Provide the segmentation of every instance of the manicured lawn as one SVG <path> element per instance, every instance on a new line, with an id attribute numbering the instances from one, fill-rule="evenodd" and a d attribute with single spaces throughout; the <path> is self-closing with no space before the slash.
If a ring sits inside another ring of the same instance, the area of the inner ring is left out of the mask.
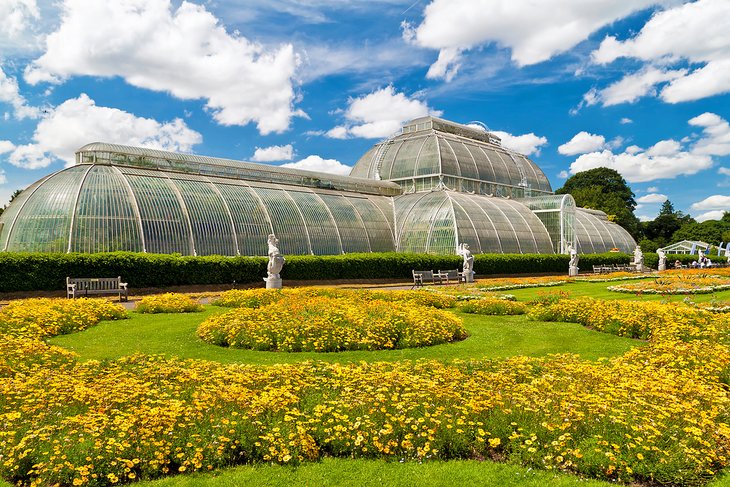
<path id="1" fill-rule="evenodd" d="M 196 335 L 197 326 L 209 315 L 228 311 L 214 306 L 207 306 L 205 311 L 200 313 L 147 315 L 131 312 L 131 319 L 102 323 L 83 332 L 51 338 L 50 342 L 75 351 L 84 359 L 112 359 L 137 353 L 152 354 L 211 360 L 227 363 L 240 362 L 259 364 L 288 363 L 309 360 L 318 360 L 334 362 L 385 361 L 426 358 L 446 361 L 450 360 L 488 357 L 500 358 L 518 355 L 539 356 L 551 353 L 576 353 L 587 359 L 619 355 L 641 342 L 589 330 L 577 324 L 535 322 L 526 320 L 523 316 L 484 316 L 461 314 L 471 337 L 461 342 L 430 347 L 388 351 L 360 351 L 333 353 L 303 352 L 299 353 L 265 352 L 224 348 L 202 342 Z"/>

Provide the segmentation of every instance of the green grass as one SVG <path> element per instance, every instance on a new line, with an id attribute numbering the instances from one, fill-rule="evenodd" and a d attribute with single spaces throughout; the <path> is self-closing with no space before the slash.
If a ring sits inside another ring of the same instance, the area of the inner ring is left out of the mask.
<path id="1" fill-rule="evenodd" d="M 146 315 L 133 312 L 129 320 L 104 322 L 83 332 L 55 337 L 49 342 L 75 351 L 84 360 L 113 359 L 137 353 L 152 354 L 219 361 L 224 363 L 239 362 L 258 364 L 289 363 L 307 360 L 318 360 L 334 362 L 385 361 L 422 358 L 444 360 L 479 358 L 485 357 L 500 358 L 518 355 L 539 356 L 551 353 L 576 353 L 587 359 L 619 355 L 641 342 L 589 330 L 577 324 L 536 322 L 526 320 L 524 316 L 485 316 L 460 314 L 470 335 L 465 341 L 429 347 L 386 351 L 360 351 L 333 353 L 302 352 L 298 353 L 266 352 L 224 348 L 203 342 L 196 335 L 196 328 L 206 317 L 227 310 L 208 305 L 204 311 L 199 313 Z"/>
<path id="2" fill-rule="evenodd" d="M 350 487 L 407 487 L 428 485 L 432 487 L 441 486 L 522 486 L 537 487 L 548 485 L 556 487 L 581 486 L 598 487 L 616 485 L 592 480 L 583 480 L 574 476 L 531 470 L 512 465 L 477 461 L 437 461 L 420 464 L 413 462 L 402 463 L 371 460 L 333 459 L 327 458 L 320 462 L 303 464 L 297 467 L 273 465 L 245 466 L 202 475 L 193 475 L 182 477 L 171 477 L 155 481 L 135 484 L 141 487 L 234 487 L 247 485 L 287 487 L 293 485 Z"/>

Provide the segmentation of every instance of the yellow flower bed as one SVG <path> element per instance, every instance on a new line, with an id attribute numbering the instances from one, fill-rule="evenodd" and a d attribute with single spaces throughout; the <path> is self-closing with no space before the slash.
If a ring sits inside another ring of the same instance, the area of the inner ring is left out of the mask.
<path id="1" fill-rule="evenodd" d="M 676 273 L 660 277 L 653 281 L 648 282 L 630 283 L 607 287 L 612 291 L 630 293 L 663 294 L 704 294 L 726 289 L 730 289 L 730 277 L 718 276 L 695 273 Z"/>
<path id="2" fill-rule="evenodd" d="M 479 280 L 475 287 L 489 291 L 514 289 L 536 287 L 545 287 L 562 285 L 569 281 L 566 278 L 551 276 L 545 277 L 535 277 L 513 278 Z"/>
<path id="3" fill-rule="evenodd" d="M 471 314 L 492 315 L 517 315 L 524 314 L 527 309 L 525 304 L 509 300 L 494 298 L 483 298 L 481 299 L 476 299 L 463 302 L 459 306 L 460 311 Z"/>
<path id="4" fill-rule="evenodd" d="M 457 299 L 453 296 L 446 295 L 425 290 L 413 291 L 378 291 L 337 289 L 329 288 L 299 288 L 297 289 L 271 290 L 262 289 L 234 290 L 223 292 L 219 298 L 211 303 L 219 306 L 256 308 L 281 301 L 286 298 L 301 299 L 320 297 L 340 298 L 355 301 L 378 299 L 378 300 L 407 302 L 440 308 L 451 308 L 455 306 Z"/>
<path id="5" fill-rule="evenodd" d="M 70 300 L 65 299 L 34 298 L 14 301 L 0 310 L 0 335 L 8 335 L 22 337 L 43 337 L 64 334 L 85 329 L 96 324 L 102 320 L 122 319 L 127 317 L 127 312 L 123 307 L 103 299 L 94 299 L 82 298 Z"/>
<path id="6" fill-rule="evenodd" d="M 403 459 L 497 458 L 535 468 L 570 471 L 589 477 L 636 484 L 698 485 L 730 465 L 730 347 L 730 316 L 678 304 L 562 299 L 533 307 L 533 318 L 578 322 L 596 329 L 649 339 L 648 343 L 617 358 L 590 362 L 568 354 L 540 358 L 516 357 L 505 360 L 432 361 L 343 364 L 315 362 L 270 366 L 225 365 L 215 362 L 138 355 L 108 362 L 77 362 L 72 354 L 32 338 L 0 335 L 0 476 L 19 485 L 110 485 L 253 462 L 296 463 L 328 456 Z M 308 296 L 307 300 L 328 300 L 332 309 L 364 308 L 369 303 L 381 310 L 416 307 L 409 303 Z M 298 301 L 287 297 L 271 309 Z M 230 311 L 231 315 L 258 311 L 243 308 Z M 448 313 L 428 307 L 428 313 Z"/>
<path id="7" fill-rule="evenodd" d="M 365 294 L 369 299 L 350 300 L 342 298 L 310 295 L 303 293 L 299 295 L 291 294 L 275 303 L 257 308 L 240 308 L 221 315 L 210 317 L 198 327 L 198 336 L 210 343 L 246 349 L 294 352 L 304 351 L 333 352 L 347 350 L 369 350 L 403 348 L 432 345 L 466 338 L 466 332 L 460 320 L 452 314 L 414 303 L 397 301 L 387 302 Z"/>
<path id="8" fill-rule="evenodd" d="M 179 313 L 198 312 L 204 309 L 197 301 L 186 295 L 177 293 L 166 293 L 164 294 L 148 296 L 141 299 L 136 307 L 136 311 L 143 313 L 147 313 L 151 314 L 158 313 Z"/>

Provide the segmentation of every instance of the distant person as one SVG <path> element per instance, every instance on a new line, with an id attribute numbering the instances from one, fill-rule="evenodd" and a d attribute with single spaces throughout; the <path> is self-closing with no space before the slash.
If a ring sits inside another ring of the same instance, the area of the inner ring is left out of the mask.
<path id="1" fill-rule="evenodd" d="M 674 268 L 677 269 L 681 269 L 682 267 L 681 261 L 677 259 L 676 261 L 675 259 Z"/>

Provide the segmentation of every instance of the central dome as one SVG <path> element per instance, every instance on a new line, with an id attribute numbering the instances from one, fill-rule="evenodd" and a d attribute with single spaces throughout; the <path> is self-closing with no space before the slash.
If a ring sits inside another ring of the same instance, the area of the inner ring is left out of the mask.
<path id="1" fill-rule="evenodd" d="M 396 182 L 407 192 L 429 191 L 433 189 L 447 189 L 455 191 L 517 198 L 553 193 L 549 181 L 540 168 L 525 156 L 502 147 L 499 138 L 479 127 L 463 125 L 433 117 L 423 117 L 407 123 L 401 133 L 374 146 L 354 166 L 350 176 L 364 178 L 386 180 Z"/>

